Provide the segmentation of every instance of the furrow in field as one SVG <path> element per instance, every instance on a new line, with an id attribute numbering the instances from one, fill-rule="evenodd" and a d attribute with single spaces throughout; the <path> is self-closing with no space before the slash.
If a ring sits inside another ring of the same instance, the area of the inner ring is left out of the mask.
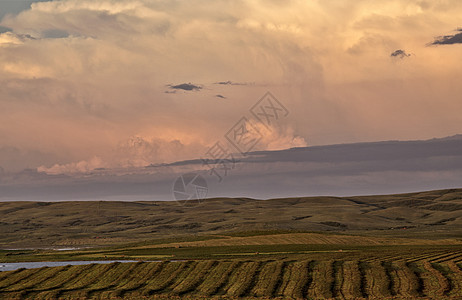
<path id="1" fill-rule="evenodd" d="M 396 294 L 401 297 L 414 298 L 419 296 L 418 290 L 419 286 L 418 279 L 413 271 L 408 268 L 405 262 L 401 261 L 396 261 L 392 263 L 392 267 L 394 271 L 395 277 L 397 284 L 395 285 L 396 289 Z"/>
<path id="2" fill-rule="evenodd" d="M 170 263 L 168 262 L 158 262 L 156 263 L 147 263 L 149 266 L 146 271 L 146 273 L 141 272 L 135 275 L 134 279 L 119 289 L 115 290 L 114 295 L 117 299 L 117 297 L 123 298 L 126 297 L 127 299 L 140 298 L 145 291 L 147 286 L 163 271 L 164 267 Z"/>
<path id="3" fill-rule="evenodd" d="M 13 285 L 26 281 L 31 277 L 38 273 L 40 273 L 46 270 L 45 266 L 44 268 L 34 269 L 22 269 L 18 272 L 14 273 L 14 272 L 9 275 L 6 279 L 1 282 L 0 287 L 0 291 L 2 291 L 6 288 Z"/>
<path id="4" fill-rule="evenodd" d="M 365 262 L 361 264 L 362 271 L 364 272 L 365 276 L 364 292 L 368 297 L 373 298 L 387 298 L 392 296 L 390 288 L 391 287 L 390 278 L 384 264 L 377 261 L 372 262 Z"/>
<path id="5" fill-rule="evenodd" d="M 224 289 L 227 295 L 231 297 L 239 297 L 245 294 L 248 290 L 252 288 L 253 278 L 259 269 L 261 262 L 248 261 L 250 262 L 245 262 L 240 266 L 238 270 L 232 274 L 230 279 L 227 285 Z"/>
<path id="6" fill-rule="evenodd" d="M 321 299 L 327 299 L 332 298 L 332 294 L 331 290 L 332 284 L 334 280 L 333 275 L 333 261 L 319 261 L 313 268 L 313 280 L 311 285 L 308 290 L 307 294 L 308 298 Z"/>
<path id="7" fill-rule="evenodd" d="M 201 296 L 210 296 L 216 294 L 218 294 L 220 290 L 224 289 L 233 271 L 237 270 L 242 263 L 242 262 L 235 261 L 233 262 L 221 262 L 207 275 L 202 283 L 198 286 L 197 290 L 197 294 Z"/>
<path id="8" fill-rule="evenodd" d="M 358 260 L 357 265 L 359 276 L 359 294 L 361 297 L 362 298 L 367 298 L 367 290 L 366 292 L 367 286 L 366 271 L 369 266 L 370 268 L 370 266 L 367 262 L 363 261 L 359 261 Z"/>
<path id="9" fill-rule="evenodd" d="M 384 269 L 386 276 L 387 276 L 388 288 L 387 288 L 390 293 L 391 296 L 396 296 L 398 292 L 398 286 L 399 284 L 396 273 L 394 269 L 391 261 L 384 261 L 380 263 Z"/>
<path id="10" fill-rule="evenodd" d="M 440 263 L 441 262 L 446 262 L 456 260 L 461 257 L 462 257 L 462 252 L 453 252 L 444 257 L 440 258 L 439 258 L 436 260 L 432 260 L 432 262 Z"/>
<path id="11" fill-rule="evenodd" d="M 424 277 L 425 277 L 423 273 L 426 272 L 421 266 L 421 264 L 416 262 L 406 262 L 406 266 L 408 267 L 411 272 L 413 272 L 416 279 L 417 286 L 416 288 L 416 292 L 419 296 L 420 297 L 424 297 L 425 295 L 425 284 Z"/>
<path id="12" fill-rule="evenodd" d="M 342 266 L 342 272 L 343 282 L 341 288 L 341 294 L 347 299 L 357 299 L 362 297 L 363 295 L 361 291 L 362 277 L 357 261 L 345 261 Z"/>
<path id="13" fill-rule="evenodd" d="M 136 272 L 141 263 L 140 262 L 136 263 L 119 263 L 116 267 L 112 269 L 97 281 L 85 288 L 88 290 L 88 299 L 94 296 L 97 298 L 104 298 L 102 297 L 98 297 L 98 294 L 105 291 L 115 289 L 119 285 L 121 280 L 130 276 L 134 272 Z"/>
<path id="14" fill-rule="evenodd" d="M 258 277 L 255 285 L 250 294 L 252 296 L 261 297 L 263 296 L 268 297 L 272 296 L 278 282 L 282 276 L 282 269 L 284 262 L 280 261 L 273 261 L 269 262 L 265 262 L 261 271 Z"/>
<path id="15" fill-rule="evenodd" d="M 282 267 L 281 273 L 282 272 L 281 276 L 282 276 L 277 288 L 274 293 L 274 295 L 278 297 L 282 297 L 284 295 L 284 291 L 286 290 L 288 285 L 291 281 L 291 277 L 293 277 L 293 272 L 292 272 L 294 261 L 285 261 Z"/>
<path id="16" fill-rule="evenodd" d="M 141 279 L 140 275 L 146 275 L 147 271 L 149 268 L 149 263 L 145 262 L 141 262 L 137 263 L 137 268 L 131 272 L 124 278 L 120 278 L 117 285 L 112 289 L 108 291 L 105 291 L 100 294 L 100 297 L 103 298 L 103 296 L 107 298 L 111 298 L 120 297 L 121 291 L 125 290 L 126 286 L 132 284 L 139 284 L 140 279 Z"/>
<path id="17" fill-rule="evenodd" d="M 420 266 L 425 271 L 420 274 L 424 284 L 424 294 L 429 297 L 437 299 L 444 297 L 445 293 L 449 291 L 449 285 L 446 279 L 438 270 L 434 269 L 431 263 L 427 261 L 425 261 L 420 264 Z"/>
<path id="18" fill-rule="evenodd" d="M 188 280 L 188 277 L 197 269 L 201 262 L 193 261 L 181 272 L 179 273 L 178 274 L 174 280 L 161 291 L 158 293 L 163 294 L 169 294 L 169 295 L 173 293 L 173 289 L 177 287 L 179 285 L 186 280 Z"/>
<path id="19" fill-rule="evenodd" d="M 16 275 L 17 273 L 21 272 L 26 269 L 21 268 L 23 269 L 19 269 L 12 271 L 1 271 L 0 274 L 0 286 L 2 286 L 2 281 L 7 280 L 5 279 L 10 279 L 11 277 Z"/>
<path id="20" fill-rule="evenodd" d="M 27 295 L 36 299 L 51 299 L 55 298 L 57 291 L 66 283 L 74 279 L 80 275 L 84 271 L 91 267 L 91 265 L 82 265 L 78 266 L 71 266 L 63 272 L 56 276 L 52 278 L 35 287 L 33 292 Z"/>
<path id="21" fill-rule="evenodd" d="M 453 297 L 458 297 L 462 298 L 462 270 L 452 261 L 451 261 L 446 264 L 449 269 L 449 273 L 451 274 L 451 280 L 453 284 L 453 288 L 450 293 L 449 295 Z"/>
<path id="22" fill-rule="evenodd" d="M 436 255 L 440 255 L 440 253 L 436 254 L 433 252 L 431 253 L 426 253 L 418 255 L 415 255 L 410 258 L 407 259 L 408 262 L 413 262 L 422 261 L 430 259 Z"/>
<path id="23" fill-rule="evenodd" d="M 114 290 L 103 294 L 107 295 L 107 298 L 122 298 L 127 292 L 138 289 L 143 286 L 144 282 L 154 274 L 160 268 L 162 263 L 160 262 L 148 263 L 150 262 L 143 262 L 138 265 L 136 272 L 132 272 L 129 276 L 124 279 L 120 280 L 118 286 Z"/>
<path id="24" fill-rule="evenodd" d="M 190 261 L 185 261 L 181 262 L 171 262 L 167 264 L 165 268 L 146 285 L 144 292 L 145 295 L 152 295 L 160 292 L 175 282 L 177 278 L 181 275 L 181 273 L 188 270 L 191 266 L 195 264 L 194 262 Z"/>
<path id="25" fill-rule="evenodd" d="M 186 278 L 178 283 L 172 290 L 172 294 L 177 295 L 183 295 L 187 293 L 192 292 L 203 282 L 205 276 L 212 270 L 214 266 L 219 263 L 216 261 L 202 261 L 197 264 L 190 274 L 188 274 Z"/>
<path id="26" fill-rule="evenodd" d="M 300 298 L 306 298 L 307 292 L 312 280 L 312 271 L 314 267 L 315 263 L 314 261 L 297 261 L 299 262 L 294 262 L 287 266 L 286 270 L 284 273 L 285 276 L 282 277 L 278 295 L 282 295 L 282 297 L 293 298 L 299 299 Z"/>
<path id="27" fill-rule="evenodd" d="M 445 252 L 435 255 L 426 259 L 427 260 L 431 263 L 441 261 L 439 260 L 443 260 L 448 257 L 453 255 L 455 253 L 451 251 L 452 252 L 445 251 Z"/>
<path id="28" fill-rule="evenodd" d="M 95 264 L 91 265 L 92 267 L 83 272 L 76 278 L 64 284 L 62 288 L 57 292 L 56 298 L 63 298 L 74 297 L 87 298 L 87 291 L 84 289 L 88 286 L 99 280 L 105 274 L 117 266 L 117 263 L 112 263 L 110 264 L 101 265 Z"/>
<path id="29" fill-rule="evenodd" d="M 69 267 L 56 267 L 52 268 L 45 268 L 42 272 L 36 273 L 33 275 L 27 278 L 27 281 L 22 281 L 18 283 L 11 285 L 3 290 L 6 291 L 25 291 L 31 289 L 40 284 L 47 281 L 61 272 L 66 270 Z"/>
<path id="30" fill-rule="evenodd" d="M 330 287 L 331 293 L 333 298 L 345 299 L 341 289 L 345 278 L 343 276 L 343 261 L 334 261 L 332 264 L 332 274 L 333 280 Z"/>
<path id="31" fill-rule="evenodd" d="M 431 263 L 431 266 L 436 270 L 444 277 L 447 284 L 447 288 L 443 291 L 445 296 L 451 296 L 449 297 L 460 295 L 461 291 L 461 286 L 456 275 L 447 264 Z"/>

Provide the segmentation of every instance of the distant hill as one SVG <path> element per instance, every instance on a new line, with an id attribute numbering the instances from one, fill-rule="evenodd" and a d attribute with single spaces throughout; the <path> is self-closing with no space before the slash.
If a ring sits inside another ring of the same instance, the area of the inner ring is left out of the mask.
<path id="1" fill-rule="evenodd" d="M 144 200 L 173 200 L 172 190 L 175 179 L 183 173 L 196 172 L 204 177 L 208 185 L 208 197 L 247 197 L 261 199 L 280 197 L 331 195 L 340 196 L 378 194 L 389 194 L 428 190 L 455 188 L 462 187 L 462 134 L 450 137 L 420 141 L 391 141 L 315 146 L 275 151 L 263 151 L 251 152 L 244 156 L 236 154 L 235 163 L 228 163 L 225 172 L 223 165 L 216 165 L 215 170 L 222 175 L 221 182 L 215 172 L 208 170 L 200 159 L 122 170 L 100 169 L 83 174 L 57 175 L 49 175 L 32 170 L 26 170 L 18 174 L 0 173 L 0 200 L 125 200 L 129 201 Z"/>
<path id="2" fill-rule="evenodd" d="M 110 201 L 40 202 L 0 202 L 0 248 L 31 247 L 40 246 L 44 247 L 79 246 L 120 243 L 169 237 L 205 236 L 251 232 L 327 232 L 362 235 L 377 237 L 400 237 L 433 239 L 462 237 L 462 189 L 452 189 L 395 195 L 348 197 L 306 197 L 259 200 L 244 198 L 222 198 L 208 199 L 200 203 L 190 201 L 183 206 L 176 202 L 116 202 Z"/>

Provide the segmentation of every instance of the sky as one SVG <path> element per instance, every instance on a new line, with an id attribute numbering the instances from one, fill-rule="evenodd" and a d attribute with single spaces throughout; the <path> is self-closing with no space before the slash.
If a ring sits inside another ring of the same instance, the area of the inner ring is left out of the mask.
<path id="1" fill-rule="evenodd" d="M 96 0 L 26 1 L 0 0 L 0 165 L 3 172 L 18 172 L 29 169 L 51 175 L 85 173 L 97 169 L 128 169 L 203 157 L 218 140 L 226 144 L 226 135 L 241 118 L 252 118 L 252 108 L 267 92 L 271 93 L 286 110 L 285 116 L 269 126 L 254 124 L 263 135 L 252 150 L 277 150 L 297 147 L 386 140 L 416 140 L 455 135 L 462 132 L 462 87 L 460 80 L 462 73 L 462 2 L 457 0 L 386 0 L 328 1 L 268 0 L 210 1 L 200 0 L 102 1 Z"/>
<path id="2" fill-rule="evenodd" d="M 221 197 L 244 197 L 258 199 L 317 196 L 344 196 L 390 194 L 457 188 L 461 188 L 462 168 L 462 134 L 448 138 L 419 141 L 396 141 L 303 147 L 274 151 L 255 151 L 217 165 L 212 169 L 205 168 L 201 159 L 157 165 L 141 168 L 99 169 L 84 173 L 62 174 L 49 174 L 32 170 L 27 170 L 17 173 L 5 173 L 0 178 L 0 201 L 22 200 L 45 201 L 80 200 L 156 201 L 181 200 L 177 203 L 185 206 L 188 202 L 182 200 Z"/>

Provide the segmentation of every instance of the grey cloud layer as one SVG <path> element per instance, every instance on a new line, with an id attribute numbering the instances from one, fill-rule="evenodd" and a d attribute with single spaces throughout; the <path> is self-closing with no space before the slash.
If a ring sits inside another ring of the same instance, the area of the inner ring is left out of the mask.
<path id="1" fill-rule="evenodd" d="M 252 152 L 247 158 L 240 158 L 236 167 L 219 183 L 216 177 L 203 169 L 201 160 L 193 160 L 167 165 L 153 166 L 128 170 L 95 170 L 83 176 L 72 177 L 64 175 L 48 175 L 29 170 L 14 176 L 8 173 L 1 175 L 2 200 L 24 199 L 31 200 L 103 199 L 110 200 L 172 200 L 172 186 L 174 181 L 180 174 L 197 170 L 207 179 L 209 188 L 209 197 L 218 197 L 223 196 L 264 198 L 319 195 L 344 195 L 394 193 L 458 187 L 462 176 L 462 136 L 457 136 L 450 138 L 424 141 L 364 143 L 298 148 L 288 150 Z"/>

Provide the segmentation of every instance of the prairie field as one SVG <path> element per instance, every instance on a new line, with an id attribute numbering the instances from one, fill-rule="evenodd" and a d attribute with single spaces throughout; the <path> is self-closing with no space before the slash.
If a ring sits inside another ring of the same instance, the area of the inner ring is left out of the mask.
<path id="1" fill-rule="evenodd" d="M 4 299 L 113 299 L 164 298 L 173 299 L 180 298 L 206 299 L 210 298 L 279 299 L 412 299 L 460 299 L 462 295 L 462 265 L 456 261 L 462 261 L 462 254 L 458 252 L 446 253 L 447 258 L 427 257 L 413 259 L 359 260 L 325 259 L 327 260 L 290 259 L 194 260 L 154 262 L 98 264 L 21 270 L 0 273 L 0 297 Z"/>
<path id="2" fill-rule="evenodd" d="M 137 262 L 120 262 L 104 264 L 67 265 L 0 272 L 0 299 L 272 299 L 462 299 L 462 190 L 444 190 L 398 195 L 351 197 L 321 197 L 265 200 L 243 199 L 209 199 L 186 207 L 168 202 L 0 202 L 1 223 L 0 249 L 0 263 L 48 261 L 83 261 L 132 260 Z"/>
<path id="3" fill-rule="evenodd" d="M 221 299 L 462 300 L 462 20 L 462 0 L 359 0 L 295 0 L 214 0 L 0 0 L 0 300 L 167 299 Z"/>

